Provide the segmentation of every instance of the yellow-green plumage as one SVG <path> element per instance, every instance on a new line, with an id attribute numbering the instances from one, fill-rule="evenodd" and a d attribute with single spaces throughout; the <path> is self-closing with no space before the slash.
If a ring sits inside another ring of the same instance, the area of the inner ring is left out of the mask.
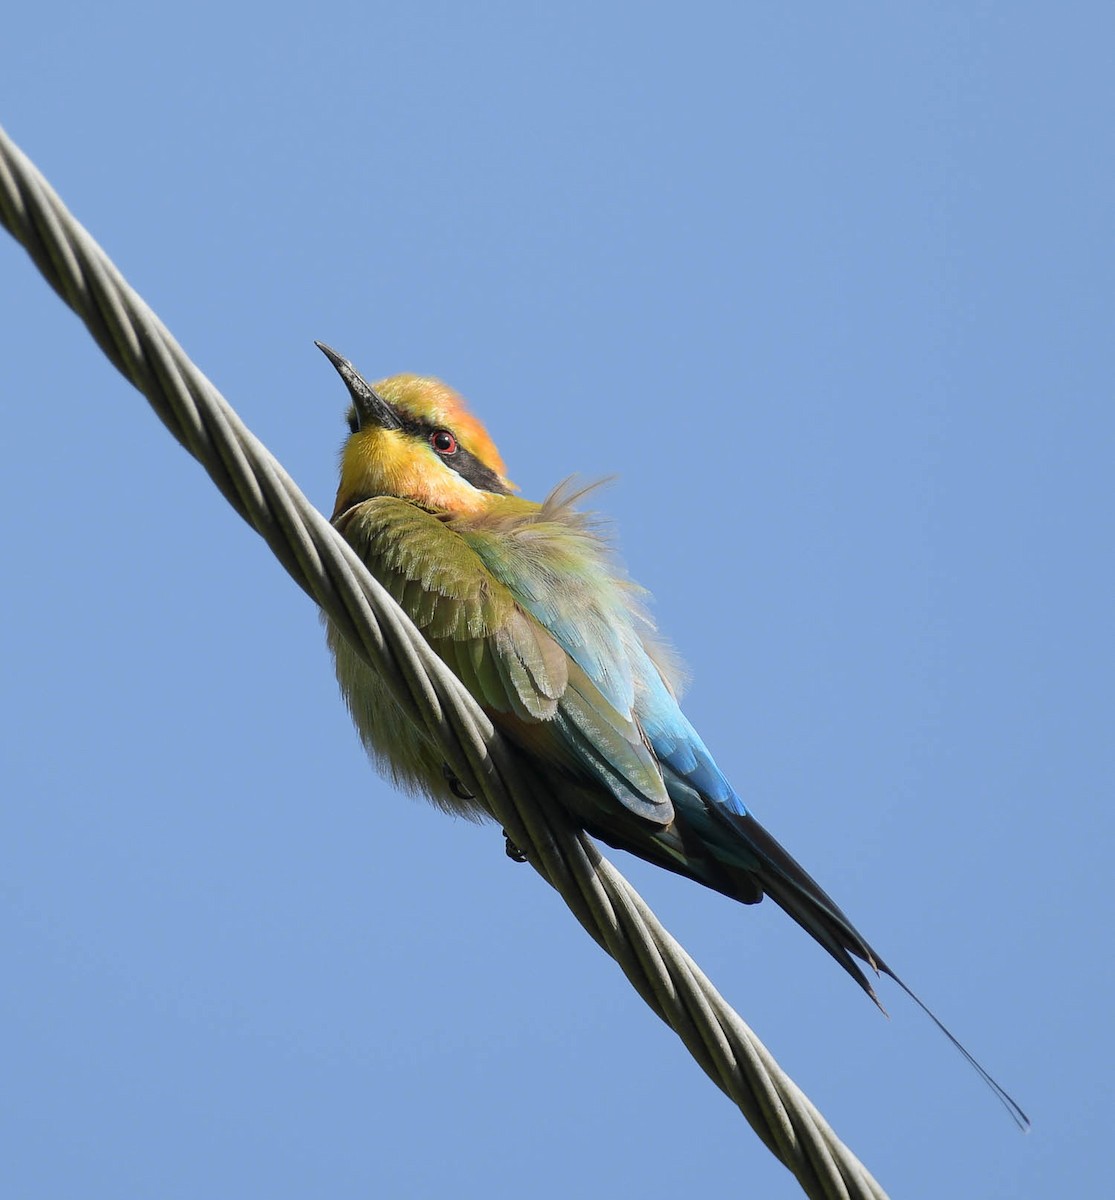
<path id="1" fill-rule="evenodd" d="M 323 346 L 354 398 L 332 523 L 513 745 L 545 774 L 552 795 L 592 834 L 748 904 L 769 895 L 847 970 L 874 1000 L 876 994 L 855 959 L 895 977 L 828 895 L 753 817 L 678 706 L 666 655 L 638 603 L 638 591 L 618 571 L 587 518 L 561 488 L 541 505 L 515 497 L 494 444 L 457 395 L 440 381 L 412 375 L 396 376 L 370 387 L 347 361 Z M 424 794 L 444 809 L 477 818 L 485 811 L 448 781 L 440 753 L 416 729 L 374 671 L 357 658 L 337 628 L 327 625 L 341 689 L 368 752 L 398 785 Z M 970 1055 L 948 1034 L 1022 1124 L 1026 1117 Z"/>
<path id="2" fill-rule="evenodd" d="M 510 496 L 496 497 L 484 514 L 439 514 L 393 495 L 372 497 L 344 511 L 333 523 L 488 714 L 516 739 L 576 776 L 578 760 L 555 728 L 544 728 L 564 707 L 577 727 L 591 726 L 615 763 L 663 806 L 668 804 L 658 766 L 633 716 L 618 709 L 487 565 L 501 561 L 507 571 L 531 561 L 535 569 L 525 572 L 539 590 L 560 590 L 563 610 L 586 629 L 607 626 L 611 619 L 596 597 L 600 579 L 610 576 L 617 593 L 629 591 L 631 586 L 614 574 L 601 543 L 562 492 L 541 505 Z M 474 816 L 481 810 L 447 786 L 439 757 L 398 708 L 376 674 L 355 656 L 344 639 L 331 624 L 327 636 L 337 664 L 339 682 L 366 747 L 400 785 L 426 794 L 442 807 Z"/>

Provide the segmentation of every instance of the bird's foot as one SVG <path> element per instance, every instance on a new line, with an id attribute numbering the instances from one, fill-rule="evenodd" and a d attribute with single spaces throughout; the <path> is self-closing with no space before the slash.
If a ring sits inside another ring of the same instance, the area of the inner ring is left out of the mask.
<path id="1" fill-rule="evenodd" d="M 452 771 L 447 763 L 442 763 L 442 772 L 448 787 L 455 797 L 467 802 L 476 798 L 464 788 L 460 781 Z M 512 840 L 504 829 L 505 849 L 507 856 L 517 863 L 528 862 L 528 856 Z"/>
<path id="2" fill-rule="evenodd" d="M 453 795 L 459 799 L 465 801 L 472 800 L 476 798 L 464 788 L 460 781 L 452 771 L 447 763 L 442 763 L 442 772 L 448 786 Z"/>
<path id="3" fill-rule="evenodd" d="M 528 855 L 511 839 L 506 830 L 501 830 L 505 839 L 505 852 L 509 858 L 518 863 L 523 863 L 528 861 Z"/>

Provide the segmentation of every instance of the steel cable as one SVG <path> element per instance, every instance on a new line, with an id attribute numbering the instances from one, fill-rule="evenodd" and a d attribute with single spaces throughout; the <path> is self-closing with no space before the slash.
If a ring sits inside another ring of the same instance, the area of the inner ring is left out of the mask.
<path id="1" fill-rule="evenodd" d="M 793 1172 L 807 1196 L 822 1200 L 885 1200 L 885 1193 L 616 869 L 548 796 L 544 781 L 504 743 L 467 691 L 429 648 L 416 628 L 194 364 L 23 154 L 0 127 L 0 218 L 52 287 L 77 314 L 117 369 L 146 397 L 170 432 L 202 465 L 236 511 L 262 536 L 289 574 L 334 621 L 364 660 L 384 677 L 398 702 L 444 757 L 461 782 L 479 798 L 545 880 L 558 891 L 583 927 L 616 961 L 647 1004 L 673 1028 L 702 1069 L 733 1100 L 767 1147 Z"/>

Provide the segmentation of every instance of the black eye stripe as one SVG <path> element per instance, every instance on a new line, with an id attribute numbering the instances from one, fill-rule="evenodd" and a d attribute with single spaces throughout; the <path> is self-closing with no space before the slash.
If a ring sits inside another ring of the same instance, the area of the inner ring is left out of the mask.
<path id="1" fill-rule="evenodd" d="M 458 443 L 455 454 L 442 459 L 445 463 L 478 489 L 497 494 L 508 495 L 511 491 L 502 483 L 499 476 Z"/>
<path id="2" fill-rule="evenodd" d="M 448 432 L 456 441 L 456 449 L 450 454 L 438 454 L 439 459 L 448 467 L 455 471 L 479 490 L 502 495 L 510 495 L 511 491 L 501 480 L 498 475 L 462 446 L 452 430 L 442 425 L 435 425 L 400 415 L 402 433 L 419 439 L 429 444 L 429 439 L 437 432 Z"/>
<path id="3" fill-rule="evenodd" d="M 480 490 L 503 495 L 511 494 L 498 475 L 462 446 L 454 432 L 449 427 L 403 418 L 403 432 L 427 440 L 437 433 L 445 432 L 454 438 L 456 449 L 450 454 L 438 454 L 442 462 Z"/>

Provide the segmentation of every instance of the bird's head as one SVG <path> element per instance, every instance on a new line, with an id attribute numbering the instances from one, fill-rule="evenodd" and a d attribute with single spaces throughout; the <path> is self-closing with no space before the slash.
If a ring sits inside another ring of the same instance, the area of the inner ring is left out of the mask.
<path id="1" fill-rule="evenodd" d="M 461 397 L 438 379 L 406 374 L 393 376 L 369 386 L 350 362 L 322 343 L 316 342 L 345 383 L 353 402 L 348 414 L 350 433 L 342 453 L 340 482 L 333 519 L 357 503 L 372 496 L 391 495 L 413 500 L 434 510 L 452 513 L 471 513 L 483 510 L 494 496 L 508 496 L 515 488 L 506 478 L 503 461 L 482 424 L 468 412 Z"/>

